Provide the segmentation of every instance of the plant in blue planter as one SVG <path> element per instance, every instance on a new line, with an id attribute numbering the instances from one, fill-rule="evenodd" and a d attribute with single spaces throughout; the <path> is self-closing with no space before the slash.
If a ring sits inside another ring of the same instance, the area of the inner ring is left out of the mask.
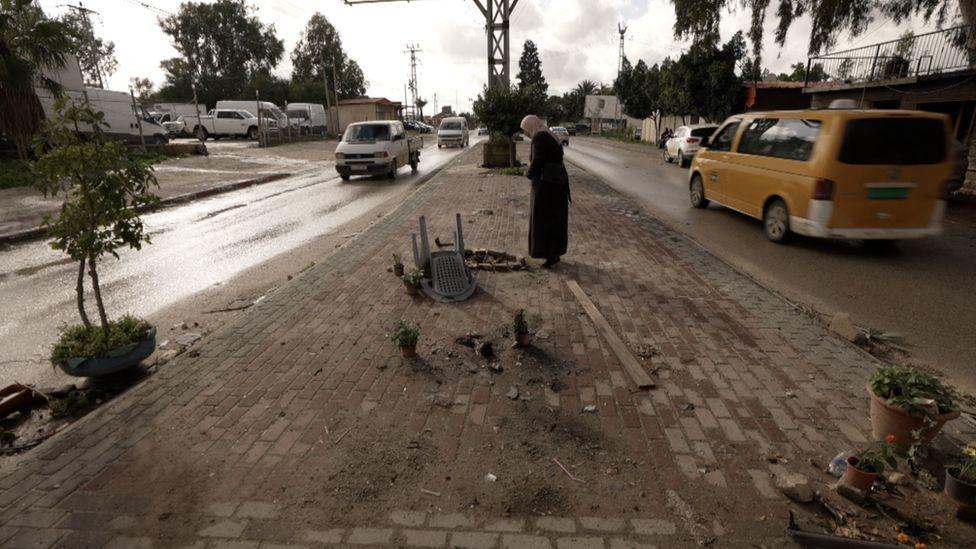
<path id="1" fill-rule="evenodd" d="M 73 103 L 60 99 L 46 125 L 45 138 L 37 147 L 38 157 L 33 166 L 39 190 L 47 196 L 62 196 L 64 201 L 57 217 L 45 219 L 52 248 L 62 251 L 78 264 L 76 287 L 76 302 L 81 324 L 67 327 L 53 348 L 51 360 L 69 375 L 94 377 L 132 367 L 155 350 L 155 329 L 145 321 L 129 316 L 110 321 L 106 312 L 99 282 L 98 265 L 107 255 L 119 259 L 118 251 L 125 248 L 139 249 L 150 241 L 139 212 L 158 201 L 150 188 L 157 184 L 150 157 L 108 137 L 103 113 L 94 111 L 87 102 Z M 92 324 L 85 307 L 86 273 L 96 302 L 98 325 Z M 87 133 L 83 138 L 78 129 L 85 129 Z"/>

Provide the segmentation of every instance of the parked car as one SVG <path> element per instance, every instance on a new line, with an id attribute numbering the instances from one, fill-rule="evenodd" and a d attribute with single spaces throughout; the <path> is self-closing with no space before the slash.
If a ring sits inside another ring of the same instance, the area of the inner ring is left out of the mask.
<path id="1" fill-rule="evenodd" d="M 409 120 L 405 120 L 404 119 L 403 124 L 406 130 L 411 131 L 415 131 L 419 132 L 419 127 L 415 121 Z"/>
<path id="2" fill-rule="evenodd" d="M 87 101 L 95 111 L 103 112 L 107 127 L 104 133 L 111 138 L 121 140 L 131 144 L 139 144 L 143 140 L 149 144 L 164 144 L 169 142 L 168 131 L 158 123 L 142 105 L 133 105 L 130 93 L 93 88 L 86 88 L 87 100 L 81 91 L 65 91 L 65 96 L 68 100 L 81 104 Z M 35 88 L 45 116 L 51 116 L 54 111 L 55 97 L 45 88 Z M 79 129 L 83 135 L 92 131 L 91 126 L 84 126 Z M 140 124 L 142 133 L 140 138 Z"/>
<path id="3" fill-rule="evenodd" d="M 252 100 L 248 101 L 232 100 L 221 100 L 216 103 L 215 109 L 220 110 L 228 110 L 245 111 L 261 117 L 263 125 L 267 121 L 267 129 L 274 131 L 279 128 L 284 128 L 288 126 L 287 115 L 278 108 L 275 103 L 264 101 L 259 102 Z"/>
<path id="4" fill-rule="evenodd" d="M 761 220 L 768 238 L 775 243 L 785 242 L 793 232 L 811 237 L 892 240 L 931 236 L 941 233 L 949 182 L 956 159 L 948 116 L 924 111 L 825 109 L 752 113 L 730 117 L 696 155 L 689 171 L 689 190 L 692 206 L 703 208 L 713 201 Z"/>
<path id="5" fill-rule="evenodd" d="M 385 174 L 391 179 L 396 179 L 398 168 L 409 164 L 414 171 L 419 165 L 421 142 L 419 138 L 407 136 L 403 122 L 394 121 L 375 121 L 355 123 L 348 126 L 335 152 L 336 169 L 342 179 L 348 181 L 352 175 L 370 175 Z"/>
<path id="6" fill-rule="evenodd" d="M 489 135 L 489 131 L 487 127 L 483 126 L 481 126 L 478 130 L 478 135 L 480 136 L 484 136 Z"/>
<path id="7" fill-rule="evenodd" d="M 203 142 L 212 137 L 216 139 L 222 137 L 243 137 L 253 140 L 258 139 L 258 126 L 259 122 L 256 116 L 247 110 L 225 109 L 214 109 L 206 116 L 201 116 L 197 124 L 192 130 L 192 134 Z M 262 121 L 266 128 L 275 121 L 269 119 L 267 122 Z"/>
<path id="8" fill-rule="evenodd" d="M 429 134 L 434 132 L 434 127 L 425 123 L 421 122 L 418 121 L 417 124 L 420 129 L 421 133 L 425 133 Z"/>
<path id="9" fill-rule="evenodd" d="M 665 161 L 669 163 L 677 159 L 680 167 L 687 167 L 698 150 L 703 139 L 711 136 L 718 126 L 711 124 L 698 124 L 678 127 L 673 135 L 665 144 L 663 156 Z"/>
<path id="10" fill-rule="evenodd" d="M 559 126 L 556 126 L 549 129 L 557 138 L 563 146 L 569 146 L 569 139 L 570 135 L 568 131 L 565 127 Z"/>
<path id="11" fill-rule="evenodd" d="M 177 137 L 185 134 L 185 128 L 186 124 L 183 116 L 173 112 L 164 112 L 160 113 L 156 113 L 153 117 L 164 129 L 166 129 L 170 137 Z"/>
<path id="12" fill-rule="evenodd" d="M 576 123 L 575 126 L 575 135 L 587 135 L 591 133 L 591 128 L 588 124 L 582 123 Z"/>
<path id="13" fill-rule="evenodd" d="M 466 119 L 462 117 L 447 117 L 442 120 L 437 132 L 438 148 L 448 146 L 467 147 L 469 142 L 469 132 Z"/>
<path id="14" fill-rule="evenodd" d="M 174 122 L 181 116 L 183 120 L 181 125 L 172 125 L 171 128 L 178 128 L 179 132 L 174 134 L 171 130 L 170 135 L 183 137 L 191 135 L 191 129 L 198 124 L 196 119 L 198 115 L 206 115 L 207 111 L 206 105 L 202 104 L 182 103 L 157 103 L 152 105 L 152 111 L 158 114 L 159 119 L 164 126 L 166 122 Z"/>
<path id="15" fill-rule="evenodd" d="M 639 128 L 634 128 L 633 133 L 633 139 L 638 140 L 640 140 L 642 136 L 642 128 L 637 127 Z"/>

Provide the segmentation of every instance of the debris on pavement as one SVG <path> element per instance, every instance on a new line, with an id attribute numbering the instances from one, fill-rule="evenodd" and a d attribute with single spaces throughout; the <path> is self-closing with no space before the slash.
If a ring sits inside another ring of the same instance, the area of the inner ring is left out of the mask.
<path id="1" fill-rule="evenodd" d="M 903 549 L 903 545 L 856 539 L 835 535 L 802 531 L 796 523 L 795 513 L 791 508 L 789 512 L 787 532 L 792 539 L 802 547 L 817 548 L 856 549 Z"/>
<path id="2" fill-rule="evenodd" d="M 864 491 L 849 485 L 843 482 L 839 482 L 835 488 L 836 492 L 843 497 L 855 503 L 862 504 L 867 498 L 867 493 Z"/>
<path id="3" fill-rule="evenodd" d="M 595 413 L 597 410 L 597 406 L 594 404 L 589 404 L 591 405 L 587 405 L 582 408 L 582 412 L 587 413 Z"/>
<path id="4" fill-rule="evenodd" d="M 491 473 L 487 473 L 485 476 L 485 481 L 491 483 L 492 483 L 496 482 L 498 477 L 495 475 Z"/>
<path id="5" fill-rule="evenodd" d="M 858 342 L 863 336 L 861 332 L 852 322 L 848 313 L 842 312 L 838 312 L 834 316 L 829 325 L 829 329 L 841 337 L 851 342 Z"/>
<path id="6" fill-rule="evenodd" d="M 585 481 L 579 478 L 574 475 L 561 463 L 554 457 L 552 459 L 569 478 L 574 481 L 585 485 Z"/>
<path id="7" fill-rule="evenodd" d="M 506 394 L 506 395 L 509 399 L 513 400 L 517 400 L 519 397 L 519 391 L 517 387 L 513 386 L 512 385 Z"/>
<path id="8" fill-rule="evenodd" d="M 800 503 L 811 503 L 814 499 L 814 493 L 809 480 L 805 475 L 793 473 L 776 476 L 775 481 L 776 488 L 790 499 Z"/>

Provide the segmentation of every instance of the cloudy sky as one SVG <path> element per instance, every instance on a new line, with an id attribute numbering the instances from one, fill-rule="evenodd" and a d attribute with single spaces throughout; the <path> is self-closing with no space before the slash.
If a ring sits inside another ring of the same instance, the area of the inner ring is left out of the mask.
<path id="1" fill-rule="evenodd" d="M 439 106 L 459 104 L 466 111 L 487 79 L 485 21 L 472 0 L 416 0 L 406 3 L 347 6 L 340 0 L 249 0 L 257 16 L 266 24 L 274 24 L 279 37 L 285 41 L 286 54 L 276 70 L 281 77 L 290 75 L 290 52 L 310 16 L 317 11 L 326 15 L 339 31 L 349 55 L 360 63 L 370 84 L 368 94 L 402 100 L 409 73 L 409 56 L 403 51 L 408 43 L 422 47 L 418 72 L 420 95 Z M 617 23 L 624 22 L 628 27 L 626 53 L 633 62 L 640 58 L 651 64 L 679 55 L 687 45 L 673 38 L 674 8 L 669 0 L 520 0 L 512 18 L 512 75 L 514 80 L 523 42 L 529 38 L 537 43 L 551 93 L 563 93 L 583 79 L 611 83 L 616 71 L 618 46 Z M 181 0 L 86 0 L 83 5 L 100 13 L 94 19 L 95 31 L 115 43 L 119 69 L 109 80 L 109 88 L 126 91 L 130 77 L 148 77 L 158 84 L 164 79 L 158 62 L 177 54 L 156 23 L 161 12 L 177 12 Z M 805 60 L 810 24 L 806 17 L 794 24 L 784 48 L 772 42 L 775 14 L 770 12 L 764 52 L 764 64 L 775 72 L 785 71 L 790 64 Z M 855 39 L 840 37 L 836 50 L 898 38 L 908 28 L 918 33 L 934 27 L 918 20 L 900 26 L 881 20 L 869 25 L 867 33 Z M 741 10 L 722 17 L 722 39 L 748 27 L 749 14 Z M 48 14 L 62 14 L 66 0 L 39 0 Z"/>

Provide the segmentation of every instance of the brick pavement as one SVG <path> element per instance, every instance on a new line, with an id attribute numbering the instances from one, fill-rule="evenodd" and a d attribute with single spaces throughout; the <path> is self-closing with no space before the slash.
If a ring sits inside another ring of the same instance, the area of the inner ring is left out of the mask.
<path id="1" fill-rule="evenodd" d="M 774 477 L 794 470 L 827 482 L 806 460 L 824 464 L 836 451 L 864 443 L 869 433 L 865 384 L 875 360 L 828 334 L 822 326 L 663 225 L 590 176 L 574 170 L 570 253 L 555 272 L 477 273 L 482 290 L 464 304 L 445 305 L 408 297 L 386 269 L 391 253 L 405 254 L 419 214 L 430 217 L 432 235 L 450 235 L 454 211 L 463 213 L 468 246 L 521 252 L 525 249 L 528 184 L 523 178 L 486 174 L 473 165 L 479 151 L 471 151 L 417 191 L 395 212 L 197 346 L 200 355 L 184 356 L 0 472 L 0 545 L 7 547 L 521 547 L 590 548 L 782 545 L 787 503 L 774 487 Z M 659 383 L 655 391 L 633 391 L 622 368 L 565 286 L 575 279 L 626 342 L 641 353 Z M 385 335 L 397 317 L 422 325 L 420 360 L 402 364 Z M 455 336 L 471 330 L 495 335 L 503 373 L 495 373 L 453 343 Z M 521 306 L 541 332 L 534 351 L 511 351 L 499 330 Z M 584 482 L 570 480 L 551 460 L 558 457 Z M 950 542 L 970 535 L 949 524 L 944 534 Z M 518 401 L 505 396 L 513 385 L 521 389 Z M 595 414 L 580 413 L 589 403 L 598 406 Z M 500 477 L 493 484 L 482 477 L 490 471 Z M 495 215 L 472 214 L 488 207 Z"/>

